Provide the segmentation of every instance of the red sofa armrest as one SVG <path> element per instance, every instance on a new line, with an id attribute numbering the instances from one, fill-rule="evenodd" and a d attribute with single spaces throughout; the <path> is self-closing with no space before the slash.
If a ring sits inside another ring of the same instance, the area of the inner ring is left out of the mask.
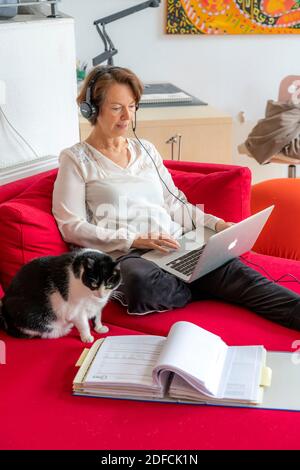
<path id="1" fill-rule="evenodd" d="M 170 172 L 177 187 L 184 192 L 188 199 L 193 204 L 198 204 L 203 205 L 203 210 L 207 213 L 215 215 L 227 221 L 237 222 L 251 215 L 250 209 L 251 175 L 249 168 L 235 165 L 214 164 L 206 163 L 174 161 L 166 160 L 163 162 Z"/>

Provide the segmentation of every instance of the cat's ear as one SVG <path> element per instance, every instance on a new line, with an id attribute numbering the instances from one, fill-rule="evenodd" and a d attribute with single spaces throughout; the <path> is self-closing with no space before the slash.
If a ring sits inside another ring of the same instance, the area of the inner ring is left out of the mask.
<path id="1" fill-rule="evenodd" d="M 89 270 L 90 269 L 94 268 L 95 264 L 95 259 L 90 257 L 87 257 L 86 260 L 86 266 Z"/>

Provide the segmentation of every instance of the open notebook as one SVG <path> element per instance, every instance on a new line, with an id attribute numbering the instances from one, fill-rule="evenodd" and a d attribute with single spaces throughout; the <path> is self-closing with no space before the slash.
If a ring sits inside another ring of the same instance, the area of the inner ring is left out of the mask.
<path id="1" fill-rule="evenodd" d="M 167 337 L 143 335 L 111 336 L 96 342 L 91 349 L 86 351 L 79 363 L 81 366 L 73 382 L 73 393 L 79 395 L 133 399 L 169 401 L 181 401 L 189 403 L 206 403 L 246 405 L 262 403 L 264 387 L 270 384 L 271 372 L 266 365 L 266 349 L 262 346 L 228 346 L 220 337 L 189 322 L 179 321 L 172 326 Z"/>

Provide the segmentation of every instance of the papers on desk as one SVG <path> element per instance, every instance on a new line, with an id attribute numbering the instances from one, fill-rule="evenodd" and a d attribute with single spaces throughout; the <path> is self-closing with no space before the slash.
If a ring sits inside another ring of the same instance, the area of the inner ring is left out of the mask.
<path id="1" fill-rule="evenodd" d="M 171 83 L 152 83 L 150 84 L 145 84 L 144 92 L 141 98 L 140 103 L 141 106 L 149 107 L 154 106 L 174 106 L 187 105 L 185 106 L 194 105 L 204 105 L 208 104 L 204 102 L 184 91 Z"/>
<path id="2" fill-rule="evenodd" d="M 183 92 L 179 92 L 175 93 L 147 94 L 141 97 L 140 103 L 144 104 L 145 103 L 164 103 L 181 102 L 188 103 L 193 101 L 193 97 Z"/>

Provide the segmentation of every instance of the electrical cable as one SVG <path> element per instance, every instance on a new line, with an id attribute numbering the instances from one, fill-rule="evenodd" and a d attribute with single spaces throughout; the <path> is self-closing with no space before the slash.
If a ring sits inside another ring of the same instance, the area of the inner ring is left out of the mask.
<path id="1" fill-rule="evenodd" d="M 264 271 L 268 278 L 272 281 L 277 283 L 280 282 L 282 283 L 287 282 L 296 282 L 300 284 L 300 282 L 298 278 L 292 274 L 288 273 L 286 273 L 278 278 L 279 279 L 274 279 L 268 272 L 267 270 L 258 264 L 250 261 L 242 256 L 238 257 L 243 260 L 245 262 L 253 265 L 254 266 L 258 267 Z M 295 280 L 283 280 L 281 279 L 287 276 L 289 276 L 293 278 Z"/>
<path id="2" fill-rule="evenodd" d="M 167 185 L 161 176 L 158 169 L 156 164 L 153 158 L 146 148 L 145 147 L 137 135 L 135 131 L 135 126 L 132 125 L 132 129 L 135 136 L 142 148 L 144 149 L 151 159 L 153 164 L 154 164 L 156 171 L 160 179 L 166 188 L 169 193 L 179 201 L 183 204 L 184 204 L 187 209 L 189 216 L 191 220 L 193 229 L 196 230 L 196 227 L 192 217 L 188 206 L 185 201 L 181 199 L 172 192 Z"/>
<path id="3" fill-rule="evenodd" d="M 0 111 L 3 116 L 8 124 L 13 130 L 23 141 L 33 153 L 38 159 L 39 157 L 39 156 L 35 150 L 33 148 L 26 140 L 15 128 L 11 123 L 7 117 L 1 106 L 0 107 Z"/>

